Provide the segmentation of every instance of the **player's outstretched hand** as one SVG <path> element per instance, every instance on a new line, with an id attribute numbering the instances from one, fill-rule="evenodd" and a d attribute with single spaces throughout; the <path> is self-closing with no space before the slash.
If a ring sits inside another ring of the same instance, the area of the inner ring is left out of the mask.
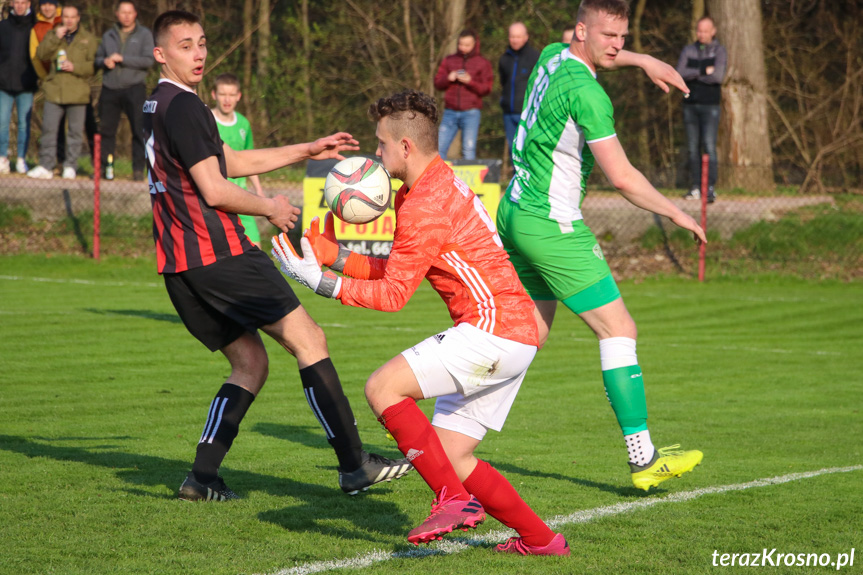
<path id="1" fill-rule="evenodd" d="M 685 94 L 689 94 L 689 89 L 680 75 L 674 67 L 662 61 L 652 57 L 648 57 L 642 68 L 654 84 L 655 84 L 667 94 L 670 90 L 669 84 Z"/>
<path id="2" fill-rule="evenodd" d="M 323 273 L 307 237 L 301 238 L 301 246 L 303 254 L 301 259 L 295 251 L 286 234 L 282 233 L 272 238 L 273 249 L 272 253 L 280 262 L 282 271 L 297 282 L 313 290 L 320 295 L 332 298 L 337 297 L 341 288 L 341 278 L 330 272 Z"/>
<path id="3" fill-rule="evenodd" d="M 708 243 L 703 229 L 696 222 L 692 217 L 687 214 L 681 212 L 679 215 L 671 218 L 672 222 L 676 225 L 693 233 L 693 237 L 696 242 L 706 244 Z"/>
<path id="4" fill-rule="evenodd" d="M 321 138 L 309 144 L 309 157 L 316 160 L 327 159 L 336 159 L 341 160 L 345 159 L 340 152 L 352 150 L 359 150 L 359 142 L 353 138 L 351 134 L 343 132 L 339 132 L 326 137 Z"/>
<path id="5" fill-rule="evenodd" d="M 324 224 L 324 233 L 320 234 L 320 221 L 318 217 L 313 218 L 309 229 L 305 230 L 304 237 L 308 239 L 314 251 L 315 256 L 319 262 L 341 273 L 344 269 L 346 261 L 351 252 L 349 249 L 339 244 L 335 234 L 334 223 L 334 217 L 332 212 L 327 212 Z"/>
<path id="6" fill-rule="evenodd" d="M 266 217 L 276 227 L 284 232 L 294 228 L 300 212 L 299 208 L 292 206 L 286 196 L 282 195 L 277 195 L 272 198 L 274 205 L 274 209 L 273 213 Z"/>

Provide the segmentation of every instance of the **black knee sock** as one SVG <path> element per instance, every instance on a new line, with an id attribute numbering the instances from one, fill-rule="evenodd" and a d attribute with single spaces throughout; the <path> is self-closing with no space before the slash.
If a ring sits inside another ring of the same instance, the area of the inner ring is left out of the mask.
<path id="1" fill-rule="evenodd" d="M 325 431 L 328 441 L 335 451 L 339 462 L 340 469 L 344 471 L 353 471 L 362 465 L 362 445 L 356 425 L 356 421 L 347 398 L 344 394 L 335 368 L 330 359 L 326 358 L 299 371 L 307 400 L 315 416 Z"/>
<path id="2" fill-rule="evenodd" d="M 238 433 L 240 423 L 256 396 L 245 389 L 230 383 L 225 383 L 216 395 L 210 407 L 205 427 L 197 447 L 196 457 L 192 469 L 197 480 L 202 483 L 209 483 L 217 478 L 219 467 Z"/>

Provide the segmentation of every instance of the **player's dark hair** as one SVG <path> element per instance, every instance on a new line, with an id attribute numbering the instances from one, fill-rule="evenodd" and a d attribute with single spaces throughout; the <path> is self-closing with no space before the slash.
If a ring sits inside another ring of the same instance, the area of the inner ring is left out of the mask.
<path id="1" fill-rule="evenodd" d="M 219 86 L 224 85 L 240 87 L 241 86 L 239 78 L 235 75 L 231 73 L 223 73 L 216 77 L 214 83 L 214 90 L 218 90 Z"/>
<path id="2" fill-rule="evenodd" d="M 477 33 L 472 29 L 464 29 L 459 35 L 459 39 L 466 37 L 471 37 L 475 40 L 479 39 L 478 38 Z"/>
<path id="3" fill-rule="evenodd" d="M 161 46 L 170 28 L 177 25 L 188 24 L 192 25 L 197 24 L 202 25 L 201 19 L 196 15 L 187 11 L 177 10 L 172 10 L 161 13 L 156 19 L 153 25 L 153 34 L 156 46 Z"/>
<path id="4" fill-rule="evenodd" d="M 391 120 L 388 125 L 393 136 L 397 138 L 404 136 L 409 137 L 423 153 L 432 153 L 438 151 L 438 112 L 435 100 L 432 96 L 415 90 L 407 90 L 381 99 L 369 106 L 368 115 L 373 121 L 378 122 L 383 118 L 387 117 Z"/>
<path id="5" fill-rule="evenodd" d="M 576 19 L 576 23 L 584 21 L 588 13 L 596 13 L 603 12 L 614 17 L 628 19 L 630 14 L 630 8 L 628 0 L 582 0 L 579 6 Z"/>

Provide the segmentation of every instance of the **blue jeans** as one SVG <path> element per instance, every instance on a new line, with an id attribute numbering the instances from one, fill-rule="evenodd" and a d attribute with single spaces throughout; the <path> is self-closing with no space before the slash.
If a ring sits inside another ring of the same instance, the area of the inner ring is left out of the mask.
<path id="1" fill-rule="evenodd" d="M 459 111 L 445 109 L 439 130 L 439 153 L 443 159 L 447 159 L 447 152 L 458 130 L 461 129 L 462 135 L 462 154 L 464 159 L 472 160 L 476 158 L 476 146 L 481 115 L 481 109 L 474 109 Z"/>
<path id="2" fill-rule="evenodd" d="M 29 142 L 32 104 L 33 104 L 34 92 L 21 92 L 14 94 L 0 90 L 0 157 L 7 157 L 9 149 L 11 120 L 13 103 L 17 106 L 18 118 L 17 156 L 25 159 Z"/>
<path id="3" fill-rule="evenodd" d="M 709 156 L 708 185 L 713 188 L 717 179 L 717 159 L 716 144 L 720 113 L 720 105 L 697 104 L 683 105 L 684 121 L 688 144 L 688 158 L 691 182 L 690 189 L 701 188 L 702 175 L 701 149 Z"/>
<path id="4" fill-rule="evenodd" d="M 519 113 L 503 113 L 503 119 L 508 153 L 511 157 L 512 142 L 518 130 L 518 126 L 521 114 Z"/>

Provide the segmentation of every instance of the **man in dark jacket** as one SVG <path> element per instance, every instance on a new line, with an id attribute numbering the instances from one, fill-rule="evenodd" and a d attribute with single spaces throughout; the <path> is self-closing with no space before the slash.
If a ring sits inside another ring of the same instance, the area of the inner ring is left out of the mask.
<path id="1" fill-rule="evenodd" d="M 532 71 L 539 58 L 540 52 L 529 44 L 529 35 L 526 26 L 521 22 L 516 22 L 510 25 L 508 32 L 509 47 L 499 60 L 499 74 L 501 81 L 501 103 L 507 146 L 511 154 L 511 144 L 517 129 L 523 106 L 527 82 Z"/>
<path id="2" fill-rule="evenodd" d="M 17 106 L 18 120 L 18 131 L 16 171 L 22 173 L 27 171 L 25 160 L 29 140 L 31 113 L 34 93 L 37 87 L 37 77 L 29 56 L 29 40 L 34 21 L 30 8 L 30 0 L 12 0 L 10 12 L 7 19 L 0 21 L 0 174 L 10 173 L 10 163 L 8 158 L 12 110 L 13 104 Z"/>
<path id="3" fill-rule="evenodd" d="M 125 113 L 129 121 L 132 134 L 132 157 L 133 179 L 142 181 L 145 164 L 143 130 L 143 105 L 146 98 L 146 88 L 145 83 L 147 71 L 155 62 L 153 55 L 154 40 L 151 31 L 137 23 L 137 11 L 133 0 L 121 0 L 116 7 L 115 13 L 117 24 L 105 32 L 95 60 L 96 67 L 104 69 L 101 96 L 99 102 L 100 132 L 102 136 L 101 161 L 104 170 L 109 156 L 115 153 L 116 135 L 121 112 Z"/>
<path id="4" fill-rule="evenodd" d="M 709 17 L 704 17 L 698 21 L 696 29 L 696 42 L 684 48 L 678 61 L 677 70 L 685 81 L 690 90 L 689 96 L 683 101 L 684 121 L 688 143 L 688 158 L 690 174 L 690 191 L 682 197 L 689 199 L 700 199 L 702 176 L 701 148 L 709 157 L 708 190 L 708 202 L 712 203 L 715 199 L 714 185 L 717 179 L 717 162 L 716 143 L 720 114 L 721 85 L 725 75 L 727 59 L 725 48 L 715 40 L 716 30 L 714 21 Z"/>
<path id="5" fill-rule="evenodd" d="M 439 131 L 439 152 L 442 158 L 446 159 L 448 150 L 458 130 L 462 131 L 462 152 L 465 159 L 475 159 L 477 139 L 481 115 L 482 98 L 490 93 L 493 81 L 493 74 L 491 63 L 480 55 L 479 44 L 475 31 L 465 30 L 459 35 L 457 52 L 444 58 L 434 79 L 435 88 L 445 92 L 445 108 Z"/>
<path id="6" fill-rule="evenodd" d="M 68 126 L 65 159 L 62 172 L 63 179 L 75 179 L 78 159 L 83 141 L 87 105 L 90 100 L 90 80 L 94 74 L 94 60 L 99 40 L 80 26 L 80 12 L 77 6 L 67 4 L 63 9 L 61 25 L 47 34 L 37 48 L 36 57 L 41 60 L 54 62 L 42 84 L 45 97 L 42 126 L 43 131 L 40 143 L 39 165 L 27 172 L 28 177 L 40 179 L 51 179 L 56 161 L 57 134 L 65 114 Z"/>

